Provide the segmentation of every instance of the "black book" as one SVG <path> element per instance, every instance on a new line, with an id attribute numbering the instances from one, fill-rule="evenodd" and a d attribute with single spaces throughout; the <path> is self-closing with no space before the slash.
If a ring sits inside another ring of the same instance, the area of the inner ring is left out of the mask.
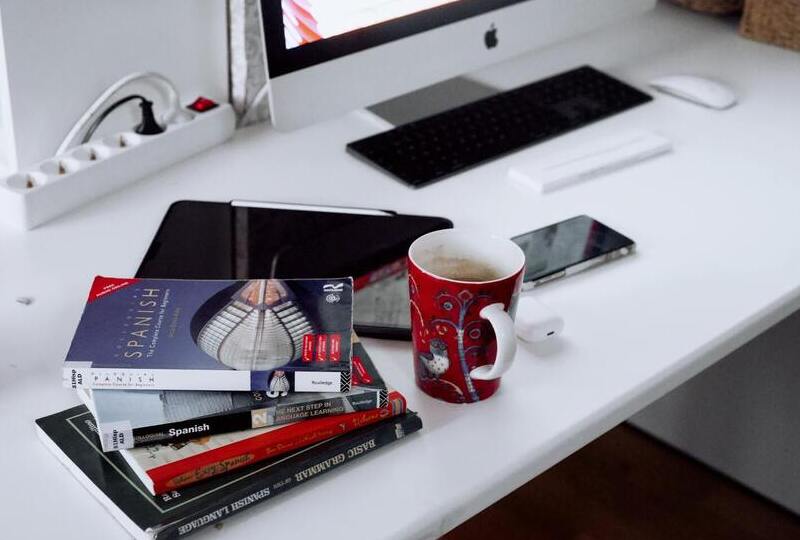
<path id="1" fill-rule="evenodd" d="M 104 451 L 179 442 L 204 436 L 279 425 L 316 417 L 343 414 L 384 407 L 388 402 L 387 386 L 361 343 L 354 337 L 352 345 L 351 389 L 345 393 L 324 393 L 308 392 L 298 393 L 255 391 L 249 392 L 158 390 L 110 390 L 77 388 L 78 395 L 95 416 Z"/>
<path id="2" fill-rule="evenodd" d="M 37 431 L 42 441 L 72 473 L 135 538 L 158 539 L 182 537 L 206 526 L 218 523 L 236 513 L 280 494 L 421 429 L 422 422 L 415 412 L 406 413 L 272 460 L 237 470 L 179 490 L 157 496 L 150 495 L 118 452 L 104 453 L 101 449 L 94 418 L 85 406 L 79 406 L 36 420 Z"/>

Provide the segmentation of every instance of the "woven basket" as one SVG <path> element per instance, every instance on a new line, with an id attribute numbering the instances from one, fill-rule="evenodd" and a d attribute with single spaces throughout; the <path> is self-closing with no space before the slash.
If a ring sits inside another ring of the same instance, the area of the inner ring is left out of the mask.
<path id="1" fill-rule="evenodd" d="M 744 0 L 674 0 L 672 1 L 687 8 L 696 11 L 715 14 L 726 14 L 735 13 L 741 11 L 744 4 Z"/>
<path id="2" fill-rule="evenodd" d="M 800 50 L 800 0 L 747 0 L 744 13 L 740 27 L 740 34 L 748 38 L 792 49 Z"/>

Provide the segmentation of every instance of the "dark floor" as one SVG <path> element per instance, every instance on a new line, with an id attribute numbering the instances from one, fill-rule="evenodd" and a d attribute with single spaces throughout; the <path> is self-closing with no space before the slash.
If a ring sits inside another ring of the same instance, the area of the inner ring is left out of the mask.
<path id="1" fill-rule="evenodd" d="M 643 539 L 668 540 L 701 539 L 769 540 L 800 539 L 800 519 L 730 480 L 628 425 L 621 425 L 449 533 L 443 540 L 487 539 L 548 539 L 594 540 Z"/>

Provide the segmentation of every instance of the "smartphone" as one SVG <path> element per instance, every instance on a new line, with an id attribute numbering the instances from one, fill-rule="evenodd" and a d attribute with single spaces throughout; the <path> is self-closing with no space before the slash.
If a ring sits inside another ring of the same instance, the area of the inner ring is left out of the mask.
<path id="1" fill-rule="evenodd" d="M 585 214 L 549 226 L 511 238 L 522 248 L 526 257 L 526 272 L 524 278 L 523 290 L 528 290 L 548 282 L 577 273 L 612 260 L 631 254 L 635 251 L 635 244 L 631 239 Z"/>

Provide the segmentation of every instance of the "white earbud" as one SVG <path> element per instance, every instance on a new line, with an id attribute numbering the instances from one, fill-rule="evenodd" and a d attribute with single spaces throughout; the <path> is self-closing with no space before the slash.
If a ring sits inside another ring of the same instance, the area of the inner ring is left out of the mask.
<path id="1" fill-rule="evenodd" d="M 552 310 L 528 294 L 521 296 L 518 303 L 515 320 L 516 336 L 522 340 L 529 342 L 541 342 L 552 338 L 562 333 L 565 324 L 563 318 Z"/>

